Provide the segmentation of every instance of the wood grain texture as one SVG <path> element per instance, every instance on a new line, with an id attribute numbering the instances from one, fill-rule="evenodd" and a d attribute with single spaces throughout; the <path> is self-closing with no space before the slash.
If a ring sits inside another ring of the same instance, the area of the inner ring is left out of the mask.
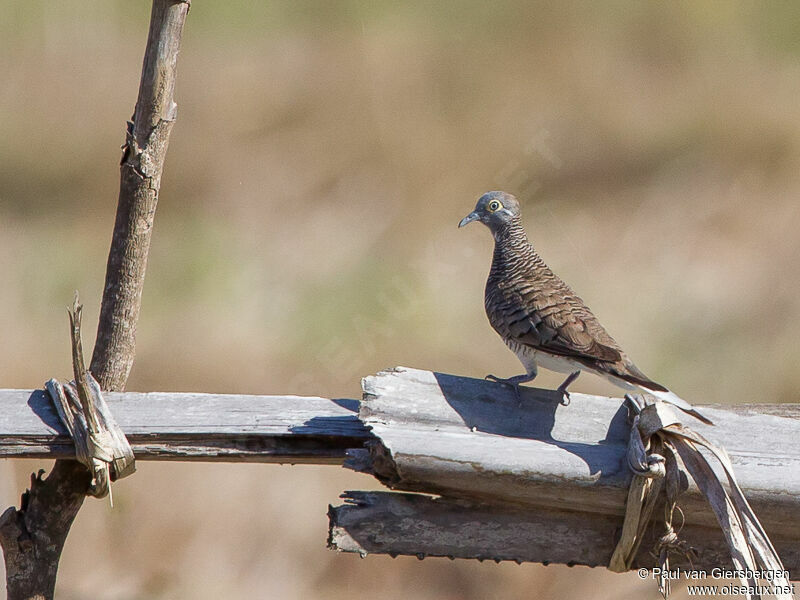
<path id="1" fill-rule="evenodd" d="M 485 381 L 412 369 L 400 368 L 365 378 L 361 418 L 381 443 L 371 445 L 370 456 L 354 451 L 349 467 L 371 472 L 393 489 L 422 492 L 519 506 L 578 511 L 599 515 L 622 516 L 630 474 L 624 462 L 629 429 L 620 399 L 573 394 L 570 406 L 559 405 L 560 396 L 553 391 L 524 388 L 520 405 L 509 387 Z M 689 426 L 729 451 L 739 482 L 770 536 L 780 532 L 800 541 L 800 447 L 796 444 L 800 431 L 796 410 L 760 412 L 757 406 L 735 409 L 707 406 L 702 409 L 718 425 L 711 427 L 693 419 Z M 717 526 L 713 515 L 697 489 L 692 486 L 680 501 L 688 523 L 711 527 Z"/>
<path id="2" fill-rule="evenodd" d="M 573 565 L 604 566 L 608 564 L 621 526 L 621 519 L 613 516 L 539 507 L 535 510 L 474 503 L 469 501 L 390 492 L 351 492 L 344 493 L 345 504 L 329 509 L 329 547 L 339 551 L 369 554 L 410 555 L 420 558 L 441 556 L 484 560 L 549 563 Z M 730 556 L 719 528 L 687 525 L 681 531 L 681 537 L 697 552 L 690 563 L 684 555 L 672 554 L 671 567 L 707 569 L 730 567 Z M 775 536 L 773 540 L 786 568 L 793 573 L 800 572 L 800 545 L 791 537 Z M 651 528 L 636 558 L 634 568 L 655 566 L 656 562 L 651 552 L 655 539 Z"/>
<path id="3" fill-rule="evenodd" d="M 348 492 L 346 505 L 331 509 L 331 546 L 347 551 L 606 565 L 621 525 L 629 474 L 624 462 L 629 430 L 620 399 L 573 394 L 571 406 L 560 406 L 557 392 L 524 388 L 521 405 L 509 389 L 494 383 L 419 370 L 400 368 L 364 379 L 364 401 L 286 396 L 253 396 L 188 393 L 107 393 L 107 403 L 141 459 L 214 460 L 338 463 L 347 451 L 349 468 L 371 472 L 394 489 L 445 495 L 437 500 L 421 495 Z M 719 425 L 711 428 L 698 422 L 691 425 L 729 450 L 741 483 L 788 569 L 800 571 L 800 489 L 800 454 L 793 443 L 799 431 L 797 406 L 703 407 Z M 70 445 L 48 399 L 41 391 L 0 390 L 0 456 L 35 456 L 69 452 Z M 679 501 L 687 521 L 680 534 L 699 552 L 696 565 L 725 566 L 728 559 L 721 533 L 704 500 L 691 488 Z M 637 558 L 637 565 L 651 566 L 652 530 Z"/>
<path id="4" fill-rule="evenodd" d="M 177 74 L 177 63 L 183 28 L 189 8 L 188 0 L 154 0 L 138 95 L 133 118 L 128 124 L 120 167 L 120 184 L 114 229 L 108 259 L 98 328 L 90 369 L 104 391 L 123 390 L 134 360 L 136 327 L 138 320 L 148 256 L 164 163 L 171 131 L 177 115 L 177 106 L 173 97 Z"/>
<path id="5" fill-rule="evenodd" d="M 104 397 L 112 414 L 126 435 L 138 460 L 205 460 L 337 464 L 344 460 L 347 449 L 359 447 L 372 436 L 356 417 L 359 403 L 355 400 L 333 400 L 316 397 L 236 395 L 220 395 L 197 393 L 156 393 L 108 392 Z M 44 390 L 0 390 L 0 457 L 74 457 L 74 447 Z"/>

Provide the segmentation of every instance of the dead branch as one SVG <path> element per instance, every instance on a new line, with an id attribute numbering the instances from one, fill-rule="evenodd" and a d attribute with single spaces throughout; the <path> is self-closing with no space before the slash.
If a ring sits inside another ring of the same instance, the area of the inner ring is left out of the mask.
<path id="1" fill-rule="evenodd" d="M 182 29 L 190 4 L 174 0 L 154 0 L 147 49 L 145 54 L 141 80 L 133 121 L 129 122 L 122 160 L 119 198 L 113 237 L 108 261 L 98 330 L 90 369 L 104 391 L 123 390 L 134 359 L 136 325 L 138 321 L 144 279 L 163 166 L 171 130 L 177 114 L 177 106 L 173 99 L 178 54 Z"/>
<path id="2" fill-rule="evenodd" d="M 121 178 L 116 219 L 109 256 L 99 324 L 91 369 L 104 390 L 123 390 L 133 362 L 135 350 L 135 333 L 163 164 L 176 111 L 173 95 L 181 34 L 189 6 L 189 1 L 154 0 L 139 92 L 133 122 L 129 124 L 121 165 Z M 6 564 L 8 600 L 49 599 L 53 597 L 59 559 L 71 524 L 81 506 L 91 478 L 85 467 L 76 461 L 58 460 L 48 478 L 41 479 L 41 472 L 32 478 L 31 489 L 23 494 L 20 509 L 9 508 L 0 517 L 0 537 Z"/>

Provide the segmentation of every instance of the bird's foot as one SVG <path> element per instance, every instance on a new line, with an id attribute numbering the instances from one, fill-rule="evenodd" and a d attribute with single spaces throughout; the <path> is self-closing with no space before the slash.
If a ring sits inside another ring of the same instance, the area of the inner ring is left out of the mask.
<path id="1" fill-rule="evenodd" d="M 577 379 L 580 374 L 580 370 L 576 370 L 569 375 L 560 386 L 558 386 L 557 390 L 562 396 L 561 404 L 565 406 L 569 405 L 570 401 L 570 395 L 567 388 Z"/>
<path id="2" fill-rule="evenodd" d="M 523 383 L 530 382 L 533 378 L 526 374 L 514 376 L 509 378 L 500 378 L 492 374 L 485 375 L 485 380 L 490 380 L 499 383 L 511 386 L 517 386 Z"/>
<path id="3" fill-rule="evenodd" d="M 536 375 L 532 376 L 528 374 L 519 375 L 508 378 L 500 378 L 491 374 L 487 374 L 485 379 L 509 386 L 513 389 L 518 405 L 521 406 L 522 402 L 520 391 L 520 387 L 522 383 L 525 383 L 533 380 Z"/>

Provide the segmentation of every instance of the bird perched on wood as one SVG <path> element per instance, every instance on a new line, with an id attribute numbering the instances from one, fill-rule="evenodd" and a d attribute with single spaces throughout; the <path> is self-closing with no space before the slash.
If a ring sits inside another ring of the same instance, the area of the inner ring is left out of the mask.
<path id="1" fill-rule="evenodd" d="M 568 285 L 550 270 L 531 245 L 522 226 L 519 203 L 514 196 L 500 191 L 492 191 L 481 196 L 474 210 L 459 222 L 459 228 L 477 220 L 488 227 L 495 240 L 493 259 L 485 290 L 485 310 L 492 326 L 525 367 L 527 373 L 504 379 L 489 374 L 486 378 L 512 386 L 518 394 L 518 385 L 534 380 L 539 364 L 547 369 L 570 374 L 557 390 L 569 400 L 568 387 L 584 369 L 607 378 L 613 383 L 627 390 L 638 390 L 670 403 L 708 424 L 712 423 L 683 399 L 649 378 L 635 365 L 599 322 L 590 310 Z"/>

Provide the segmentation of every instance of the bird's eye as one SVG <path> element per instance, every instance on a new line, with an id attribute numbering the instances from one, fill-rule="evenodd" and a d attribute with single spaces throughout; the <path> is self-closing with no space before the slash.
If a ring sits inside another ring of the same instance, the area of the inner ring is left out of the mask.
<path id="1" fill-rule="evenodd" d="M 490 212 L 494 212 L 500 209 L 502 207 L 501 206 L 500 202 L 496 200 L 492 200 L 487 206 L 488 211 Z"/>

